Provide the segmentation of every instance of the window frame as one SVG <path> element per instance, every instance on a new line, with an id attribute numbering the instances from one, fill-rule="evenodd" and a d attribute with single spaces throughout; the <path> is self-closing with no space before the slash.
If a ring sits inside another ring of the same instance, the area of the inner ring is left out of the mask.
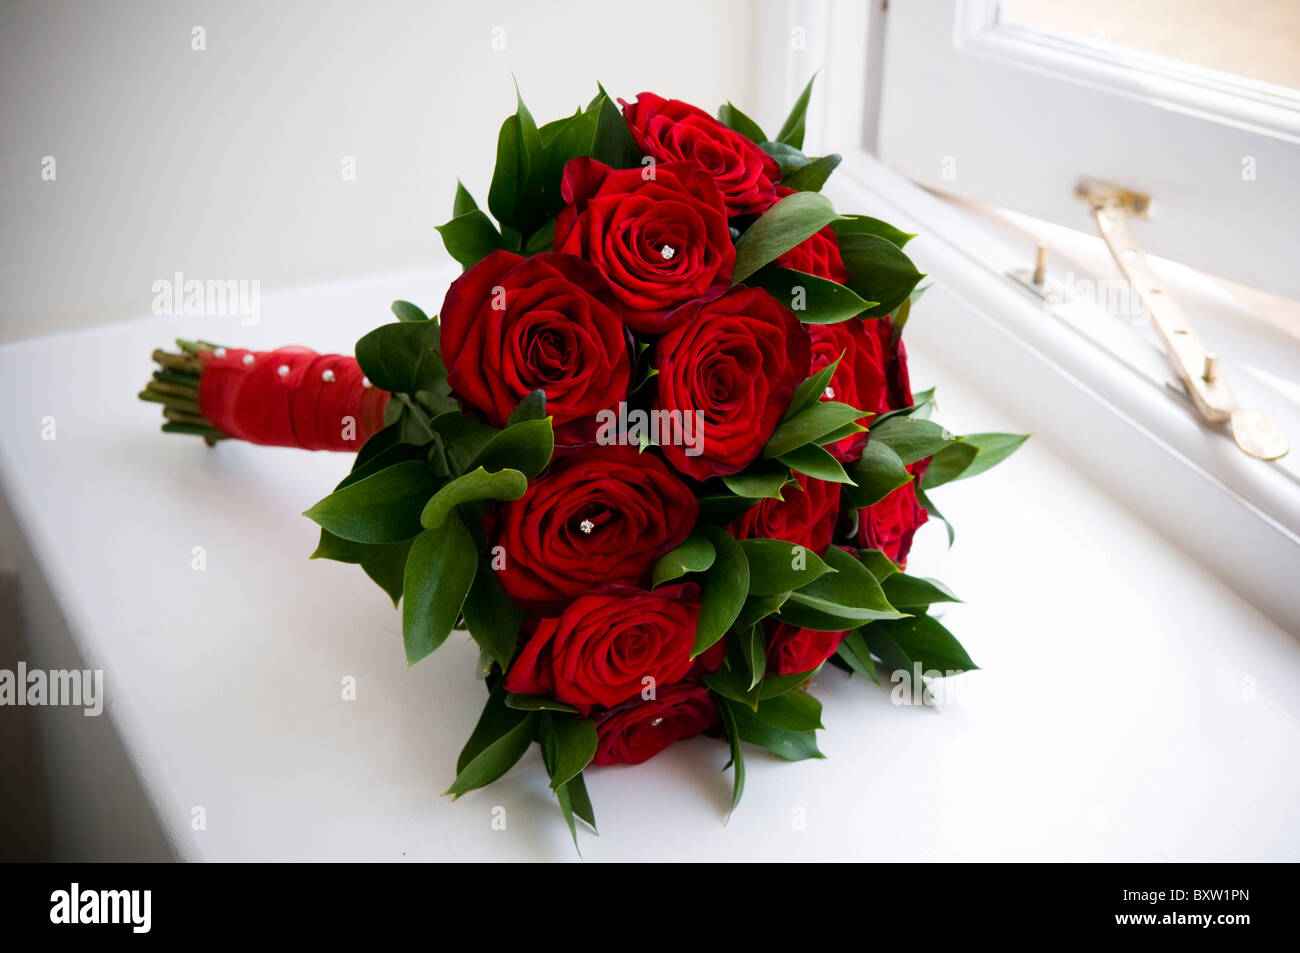
<path id="1" fill-rule="evenodd" d="M 1106 180 L 1153 197 L 1152 214 L 1139 233 L 1148 252 L 1276 294 L 1300 299 L 1300 270 L 1295 265 L 1295 225 L 1300 211 L 1300 93 L 1127 49 L 1112 48 L 997 22 L 998 0 L 916 0 L 891 4 L 885 14 L 873 3 L 876 25 L 883 34 L 877 154 L 890 166 L 926 187 L 967 199 L 1007 208 L 1082 231 L 1093 231 L 1087 208 L 1072 191 L 1083 175 Z"/>
<path id="2" fill-rule="evenodd" d="M 1244 456 L 1225 433 L 1213 431 L 1190 412 L 1187 399 L 1167 386 L 1172 376 L 1149 338 L 1120 334 L 1107 339 L 1088 333 L 1088 325 L 1114 324 L 1114 317 L 1094 306 L 1066 314 L 1045 306 L 1008 274 L 1030 262 L 1032 247 L 1013 247 L 981 217 L 909 179 L 867 150 L 880 55 L 871 59 L 869 33 L 884 37 L 884 72 L 892 56 L 882 0 L 865 5 L 849 0 L 788 0 L 759 26 L 757 62 L 772 64 L 772 50 L 785 49 L 784 67 L 760 72 L 757 114 L 767 122 L 781 115 L 814 70 L 821 69 L 807 119 L 809 154 L 838 151 L 844 160 L 825 190 L 837 206 L 874 214 L 919 235 L 907 249 L 935 286 L 907 330 L 912 346 L 952 372 L 978 383 L 981 393 L 1027 422 L 1041 441 L 1132 509 L 1136 516 L 1202 559 L 1213 571 L 1290 631 L 1300 617 L 1300 593 L 1293 581 L 1300 564 L 1300 450 L 1270 465 Z M 862 116 L 862 130 L 845 128 L 844 116 Z M 1081 232 L 1093 231 L 1080 201 Z"/>

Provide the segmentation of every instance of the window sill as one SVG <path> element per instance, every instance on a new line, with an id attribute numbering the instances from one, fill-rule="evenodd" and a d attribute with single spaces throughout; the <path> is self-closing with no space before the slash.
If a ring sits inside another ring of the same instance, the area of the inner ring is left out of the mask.
<path id="1" fill-rule="evenodd" d="M 863 152 L 847 156 L 827 191 L 838 206 L 866 211 L 919 235 L 907 248 L 932 285 L 907 328 L 913 348 L 964 376 L 979 393 L 1030 422 L 1037 436 L 1134 512 L 1200 560 L 1289 630 L 1300 620 L 1300 595 L 1293 583 L 1300 565 L 1300 449 L 1273 465 L 1249 459 L 1237 449 L 1226 433 L 1206 427 L 1192 415 L 1185 399 L 1165 385 L 1172 377 L 1154 344 L 1105 312 L 1076 308 L 1064 317 L 1052 313 L 1006 273 L 1032 264 L 1033 242 L 1010 246 L 1005 223 L 999 228 L 969 209 L 925 191 Z M 1240 397 L 1274 416 L 1300 446 L 1300 427 L 1287 418 L 1286 400 L 1276 391 L 1272 401 L 1260 402 L 1267 389 L 1230 361 L 1224 367 Z M 1210 341 L 1224 329 L 1207 324 L 1205 334 Z"/>

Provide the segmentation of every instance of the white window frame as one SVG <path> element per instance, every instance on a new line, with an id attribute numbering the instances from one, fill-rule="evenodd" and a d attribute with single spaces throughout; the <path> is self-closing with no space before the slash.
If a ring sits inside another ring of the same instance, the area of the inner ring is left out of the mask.
<path id="1" fill-rule="evenodd" d="M 1147 251 L 1258 288 L 1300 299 L 1300 270 L 1295 259 L 1296 221 L 1300 219 L 1300 94 L 1279 87 L 1130 50 L 1103 46 L 997 22 L 998 0 L 898 0 L 883 19 L 885 36 L 878 154 L 887 164 L 927 187 L 1085 231 L 1093 228 L 1086 207 L 1072 192 L 1082 175 L 1110 181 L 1154 198 L 1152 217 L 1139 228 Z"/>
<path id="2" fill-rule="evenodd" d="M 838 151 L 845 159 L 825 189 L 838 207 L 873 214 L 919 235 L 907 248 L 933 286 L 907 331 L 912 347 L 977 385 L 982 393 L 1014 413 L 1043 442 L 1211 568 L 1289 630 L 1300 620 L 1300 590 L 1293 584 L 1300 570 L 1300 449 L 1273 465 L 1246 458 L 1224 434 L 1208 430 L 1168 384 L 1172 376 L 1154 344 L 1134 334 L 1104 335 L 1096 332 L 1114 323 L 1114 316 L 1048 309 L 1007 275 L 1028 263 L 1031 248 L 1011 247 L 976 217 L 910 181 L 869 152 L 875 115 L 887 112 L 888 103 L 875 100 L 873 77 L 890 70 L 892 31 L 882 28 L 881 0 L 789 0 L 765 5 L 757 36 L 759 63 L 757 116 L 766 123 L 777 122 L 814 70 L 821 70 L 807 121 L 809 154 Z M 935 0 L 927 6 L 954 15 L 961 0 Z M 1092 225 L 1080 201 L 1078 230 L 1091 231 Z M 862 117 L 861 128 L 848 128 L 844 117 Z M 889 0 L 891 17 L 899 5 L 918 0 Z M 773 61 L 773 50 L 785 49 L 784 62 Z"/>

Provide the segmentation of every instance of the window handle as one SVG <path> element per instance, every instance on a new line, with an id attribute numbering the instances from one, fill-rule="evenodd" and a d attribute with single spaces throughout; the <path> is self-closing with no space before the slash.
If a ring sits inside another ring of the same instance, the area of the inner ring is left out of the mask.
<path id="1" fill-rule="evenodd" d="M 1113 258 L 1143 303 L 1164 344 L 1169 361 L 1185 387 L 1199 416 L 1213 426 L 1229 423 L 1235 443 L 1247 454 L 1260 460 L 1275 460 L 1285 455 L 1289 448 L 1287 437 L 1263 412 L 1241 408 L 1219 370 L 1217 355 L 1207 350 L 1175 300 L 1161 285 L 1131 226 L 1132 218 L 1145 218 L 1150 206 L 1150 198 L 1107 183 L 1085 178 L 1076 187 L 1076 195 L 1087 202 Z"/>

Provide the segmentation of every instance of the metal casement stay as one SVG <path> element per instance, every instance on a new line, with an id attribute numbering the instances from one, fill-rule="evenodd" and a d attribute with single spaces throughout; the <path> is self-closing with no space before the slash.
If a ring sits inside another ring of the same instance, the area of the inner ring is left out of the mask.
<path id="1" fill-rule="evenodd" d="M 1288 437 L 1262 412 L 1242 408 L 1220 373 L 1217 354 L 1207 350 L 1175 300 L 1164 290 L 1131 226 L 1132 218 L 1145 218 L 1150 207 L 1149 197 L 1100 181 L 1083 178 L 1076 187 L 1076 194 L 1088 203 L 1103 238 L 1115 260 L 1144 305 L 1165 346 L 1166 355 L 1185 388 L 1200 418 L 1213 425 L 1229 424 L 1234 441 L 1243 452 L 1260 460 L 1275 460 L 1288 453 Z"/>

